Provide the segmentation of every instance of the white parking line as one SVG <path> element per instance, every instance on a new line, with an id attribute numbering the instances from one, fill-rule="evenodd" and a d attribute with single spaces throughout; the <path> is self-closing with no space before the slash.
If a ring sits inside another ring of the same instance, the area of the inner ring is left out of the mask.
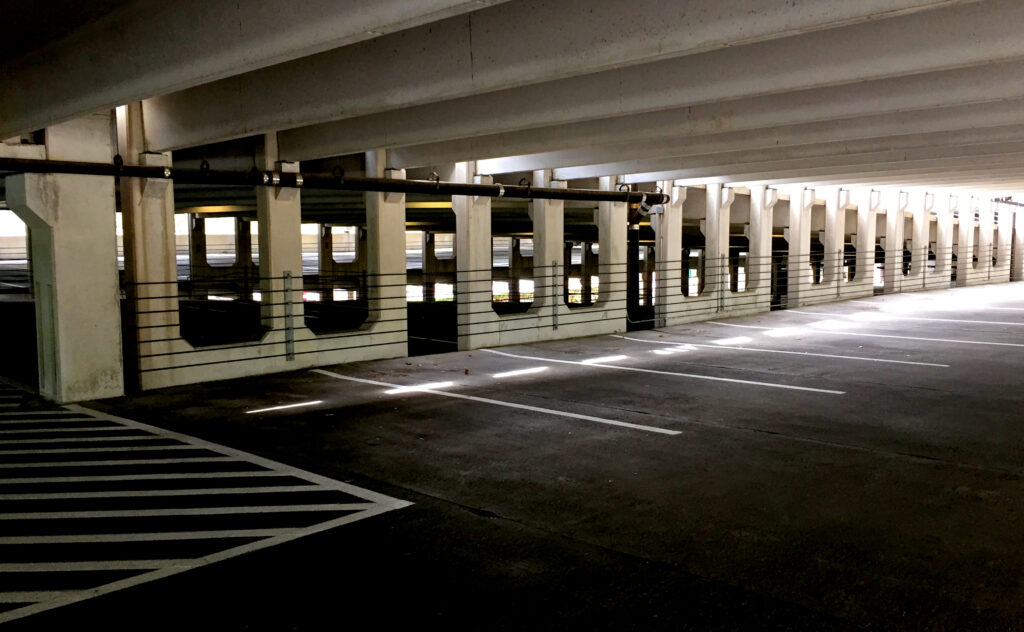
<path id="1" fill-rule="evenodd" d="M 870 333 L 830 330 L 820 332 L 835 335 L 841 335 L 895 339 L 937 342 L 960 344 L 987 345 L 993 346 L 1024 347 L 1024 344 L 1016 343 L 1007 343 L 983 341 L 972 341 L 956 339 L 943 339 L 880 334 L 870 334 Z M 769 330 L 776 329 L 771 327 L 744 325 L 714 321 L 705 321 L 709 324 L 748 329 Z"/>
<path id="2" fill-rule="evenodd" d="M 947 364 L 943 364 L 885 359 L 843 355 L 769 349 L 729 346 L 710 345 L 688 342 L 673 342 L 657 340 L 650 340 L 617 335 L 611 337 L 651 344 L 657 344 L 677 346 L 685 344 L 690 346 L 719 349 L 732 349 L 745 351 L 771 353 L 787 354 L 831 358 L 848 360 L 865 361 L 946 368 L 951 366 Z"/>
<path id="3" fill-rule="evenodd" d="M 956 323 L 998 325 L 1015 326 L 1024 326 L 1024 323 L 1018 323 L 1002 321 L 983 321 L 977 320 L 955 319 L 916 317 L 885 313 L 886 316 L 895 320 L 903 320 Z M 844 317 L 848 318 L 853 316 L 848 314 L 816 312 L 807 312 L 799 310 L 786 310 L 790 313 L 819 317 L 827 317 L 831 318 L 840 317 Z"/>
<path id="4" fill-rule="evenodd" d="M 98 447 L 82 448 L 51 448 L 29 449 L 0 450 L 0 455 L 15 455 L 77 453 L 118 452 L 166 451 L 189 450 L 196 450 L 195 446 L 176 444 L 178 445 L 136 446 Z"/>
<path id="5" fill-rule="evenodd" d="M 167 566 L 195 566 L 195 560 L 185 559 L 150 560 L 135 560 L 127 559 L 124 560 L 60 562 L 0 563 L 0 572 L 45 572 L 78 571 L 138 570 L 146 570 L 155 569 Z"/>
<path id="6" fill-rule="evenodd" d="M 372 508 L 374 503 L 314 504 L 263 506 L 213 507 L 158 509 L 101 510 L 87 511 L 25 512 L 3 514 L 4 520 L 24 520 L 116 518 L 191 516 L 284 513 L 330 512 L 357 511 Z"/>
<path id="7" fill-rule="evenodd" d="M 682 433 L 677 431 L 625 422 L 569 412 L 467 395 L 445 391 L 431 390 L 416 390 L 419 392 L 472 401 L 505 407 L 525 410 L 586 421 L 668 435 L 677 435 Z M 406 388 L 400 385 L 342 375 L 333 372 L 315 368 L 313 371 L 333 378 L 372 385 L 399 389 Z"/>
<path id="8" fill-rule="evenodd" d="M 213 472 L 192 472 L 145 474 L 62 476 L 22 478 L 0 478 L 0 484 L 24 484 L 66 483 L 85 482 L 116 481 L 198 479 L 229 478 L 267 477 L 277 477 L 286 476 L 279 472 L 259 470 L 255 471 Z"/>
<path id="9" fill-rule="evenodd" d="M 38 462 L 16 463 L 0 463 L 0 468 L 5 469 L 65 467 L 71 466 L 78 467 L 120 465 L 180 464 L 185 463 L 222 462 L 231 462 L 244 461 L 245 459 L 220 456 L 215 457 L 193 457 L 158 459 L 135 459 L 115 460 L 77 461 Z"/>
<path id="10" fill-rule="evenodd" d="M 573 361 L 515 354 L 489 349 L 483 349 L 483 351 L 502 356 L 516 358 L 597 368 L 638 372 L 702 380 L 715 381 L 763 387 L 784 389 L 835 395 L 842 395 L 846 392 L 836 390 L 815 388 L 756 381 L 686 373 L 664 371 L 627 366 L 605 364 L 585 363 L 581 361 Z"/>
<path id="11" fill-rule="evenodd" d="M 40 500 L 63 499 L 108 498 L 158 497 L 167 496 L 191 496 L 247 494 L 284 493 L 319 491 L 322 487 L 315 485 L 287 485 L 281 486 L 177 489 L 165 490 L 161 489 L 153 490 L 121 490 L 86 492 L 23 493 L 7 494 L 0 494 L 0 500 Z"/>

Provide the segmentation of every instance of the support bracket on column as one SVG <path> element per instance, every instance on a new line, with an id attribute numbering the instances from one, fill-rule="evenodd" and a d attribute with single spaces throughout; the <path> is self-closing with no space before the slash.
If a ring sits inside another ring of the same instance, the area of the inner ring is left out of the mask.
<path id="1" fill-rule="evenodd" d="M 172 181 L 169 179 L 171 164 L 171 158 L 169 154 L 147 152 L 139 155 L 139 159 L 140 165 L 150 167 L 165 167 L 165 178 L 145 178 L 142 182 L 142 193 L 144 197 L 154 199 L 163 197 Z"/>
<path id="2" fill-rule="evenodd" d="M 297 199 L 302 182 L 302 177 L 300 173 L 300 164 L 297 162 L 284 162 L 282 161 L 277 163 L 277 169 L 282 173 L 297 173 L 295 187 L 288 187 L 276 186 L 274 192 L 275 198 L 280 201 L 292 201 Z"/>

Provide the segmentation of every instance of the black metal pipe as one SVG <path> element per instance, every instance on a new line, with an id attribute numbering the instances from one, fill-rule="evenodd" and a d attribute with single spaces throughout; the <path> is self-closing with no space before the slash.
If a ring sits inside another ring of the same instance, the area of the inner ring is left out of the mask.
<path id="1" fill-rule="evenodd" d="M 647 193 L 632 191 L 609 191 L 586 189 L 566 189 L 525 185 L 477 184 L 448 182 L 437 180 L 411 180 L 361 177 L 347 177 L 342 174 L 324 173 L 295 173 L 252 169 L 248 171 L 218 171 L 206 169 L 178 169 L 171 167 L 138 166 L 124 165 L 118 159 L 112 164 L 48 160 L 0 158 L 0 172 L 27 173 L 53 173 L 118 177 L 167 179 L 189 184 L 268 186 L 338 190 L 425 194 L 443 196 L 460 195 L 498 198 L 572 200 L 577 201 L 643 203 L 654 205 L 668 203 L 669 197 L 662 193 Z"/>

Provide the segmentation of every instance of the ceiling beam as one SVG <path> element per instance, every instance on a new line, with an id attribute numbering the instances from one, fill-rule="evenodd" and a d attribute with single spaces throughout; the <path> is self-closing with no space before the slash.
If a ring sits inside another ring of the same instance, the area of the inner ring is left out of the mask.
<path id="1" fill-rule="evenodd" d="M 741 132 L 820 122 L 826 124 L 838 120 L 960 106 L 985 108 L 994 117 L 989 123 L 970 114 L 970 108 L 964 108 L 965 127 L 1010 124 L 1021 121 L 1018 112 L 1008 107 L 999 108 L 995 101 L 1024 99 L 1024 60 L 1004 63 L 749 98 L 715 104 L 687 107 L 510 132 L 499 132 L 479 137 L 458 138 L 451 136 L 456 132 L 440 126 L 420 126 L 417 137 L 434 139 L 428 143 L 394 148 L 388 155 L 392 167 L 403 168 L 452 162 L 606 146 L 634 144 L 635 151 L 643 151 L 646 143 L 657 144 L 667 138 L 682 138 L 738 133 L 729 138 L 734 144 L 743 136 Z M 339 141 L 331 146 L 354 154 L 355 148 L 372 140 L 372 135 L 353 130 L 352 136 L 343 143 Z M 295 152 L 293 131 L 280 133 L 283 151 Z M 932 129 L 950 129 L 950 117 L 932 123 Z M 406 138 L 392 134 L 388 138 L 398 144 Z M 923 114 L 929 121 L 937 115 Z M 880 118 L 868 123 L 878 126 Z"/>
<path id="2" fill-rule="evenodd" d="M 439 95 L 428 104 L 283 131 L 280 145 L 290 158 L 299 160 L 360 151 L 375 145 L 394 147 L 588 121 L 600 124 L 604 119 L 705 105 L 719 111 L 713 121 L 725 131 L 732 122 L 730 108 L 721 102 L 940 71 L 1024 59 L 1024 39 L 1018 38 L 1014 20 L 1024 21 L 1024 4 L 1007 0 L 992 0 L 980 4 L 954 7 L 791 37 L 495 92 L 457 98 L 452 94 Z M 971 85 L 960 83 L 960 91 Z"/>
<path id="3" fill-rule="evenodd" d="M 610 116 L 608 96 L 632 102 L 645 101 L 652 82 L 636 80 L 629 67 L 647 63 L 669 89 L 662 93 L 677 105 L 681 96 L 699 101 L 723 98 L 733 81 L 708 81 L 737 72 L 754 80 L 749 90 L 776 90 L 781 60 L 810 59 L 816 50 L 835 60 L 847 57 L 847 65 L 811 63 L 806 72 L 790 72 L 795 82 L 831 82 L 833 73 L 867 76 L 914 71 L 1024 53 L 1024 46 L 1001 31 L 1013 32 L 1016 14 L 984 23 L 972 1 L 942 0 L 827 0 L 775 3 L 758 0 L 689 0 L 684 10 L 667 10 L 663 0 L 599 0 L 568 4 L 562 0 L 532 0 L 501 5 L 247 74 L 147 100 L 144 104 L 149 141 L 154 150 L 173 149 L 241 136 L 350 118 L 518 88 L 525 92 L 498 97 L 501 113 L 514 111 L 515 103 L 540 100 L 562 117 L 565 108 L 549 99 L 553 89 L 525 87 L 560 80 L 554 95 L 580 95 L 573 105 L 582 117 Z M 950 32 L 947 38 L 921 37 L 912 35 L 917 18 L 924 20 L 922 32 L 938 27 Z M 335 151 L 314 150 L 295 155 L 305 159 L 338 155 Z M 866 50 L 881 54 L 877 64 L 863 58 Z M 695 61 L 680 66 L 672 60 L 689 55 Z M 309 143 L 330 130 L 310 130 Z M 966 52 L 951 56 L 956 49 L 949 40 L 958 41 Z M 347 128 L 340 128 L 327 139 L 343 137 Z M 834 29 L 844 31 L 834 38 L 823 35 Z M 382 133 L 374 138 L 379 145 L 387 139 Z M 758 77 L 765 70 L 775 71 L 771 77 Z M 977 34 L 959 24 L 979 27 Z M 767 55 L 774 64 L 758 59 Z"/>
<path id="4" fill-rule="evenodd" d="M 722 184 L 743 183 L 779 182 L 783 181 L 795 183 L 828 179 L 849 180 L 855 176 L 869 182 L 873 178 L 883 178 L 909 175 L 932 174 L 955 177 L 962 172 L 972 170 L 1018 169 L 1024 166 L 1024 151 L 1018 153 L 983 156 L 964 155 L 903 161 L 894 156 L 887 162 L 881 159 L 855 164 L 836 164 L 830 161 L 820 160 L 816 164 L 798 163 L 771 165 L 769 169 L 763 164 L 739 166 L 733 170 L 696 169 L 665 172 L 633 174 L 621 177 L 621 181 L 629 184 L 675 180 Z"/>
<path id="5" fill-rule="evenodd" d="M 573 178 L 597 177 L 644 171 L 658 171 L 684 167 L 690 157 L 718 153 L 790 148 L 794 155 L 820 155 L 819 147 L 826 147 L 825 153 L 845 154 L 858 152 L 997 142 L 1003 140 L 1024 140 L 1024 99 L 983 104 L 875 116 L 691 137 L 667 136 L 656 141 L 621 143 L 590 148 L 477 161 L 477 173 L 493 175 L 551 169 L 573 174 Z"/>
<path id="6" fill-rule="evenodd" d="M 106 16 L 18 58 L 4 67 L 4 95 L 0 102 L 0 139 L 42 128 L 79 115 L 186 88 L 295 59 L 466 12 L 503 0 L 352 0 L 342 3 L 326 0 L 269 0 L 213 3 L 208 0 L 135 0 Z"/>

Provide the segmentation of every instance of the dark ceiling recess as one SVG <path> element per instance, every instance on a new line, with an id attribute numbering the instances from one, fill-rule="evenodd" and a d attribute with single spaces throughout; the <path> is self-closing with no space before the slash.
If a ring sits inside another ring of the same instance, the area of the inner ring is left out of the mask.
<path id="1" fill-rule="evenodd" d="M 38 1 L 16 0 L 0 0 L 0 14 L 4 19 L 4 45 L 0 49 L 0 62 L 10 61 L 28 52 L 38 49 L 107 14 L 124 5 L 132 4 L 131 0 L 50 0 Z"/>

